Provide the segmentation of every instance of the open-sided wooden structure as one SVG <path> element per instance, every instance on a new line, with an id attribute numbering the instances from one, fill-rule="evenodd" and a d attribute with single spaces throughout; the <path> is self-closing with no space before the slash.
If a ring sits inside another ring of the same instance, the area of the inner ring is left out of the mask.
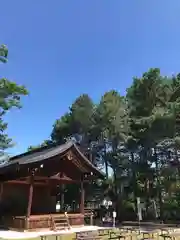
<path id="1" fill-rule="evenodd" d="M 4 223 L 10 228 L 22 230 L 25 229 L 50 228 L 52 227 L 52 223 L 56 218 L 63 217 L 64 215 L 56 212 L 56 196 L 52 196 L 52 190 L 56 188 L 57 186 L 65 184 L 80 184 L 80 193 L 79 210 L 74 213 L 68 213 L 68 216 L 70 225 L 82 225 L 84 222 L 84 206 L 85 196 L 84 183 L 88 182 L 93 178 L 99 178 L 103 177 L 102 173 L 87 159 L 73 142 L 69 142 L 63 145 L 50 147 L 51 148 L 42 148 L 38 150 L 22 154 L 11 158 L 9 162 L 0 166 L 0 214 L 3 218 Z"/>

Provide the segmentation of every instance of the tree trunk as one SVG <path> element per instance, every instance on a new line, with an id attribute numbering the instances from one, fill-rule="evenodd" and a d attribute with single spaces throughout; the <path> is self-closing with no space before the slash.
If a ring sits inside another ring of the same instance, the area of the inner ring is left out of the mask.
<path id="1" fill-rule="evenodd" d="M 106 156 L 106 143 L 104 143 L 104 159 L 105 169 L 106 179 L 110 178 L 109 177 L 108 166 L 108 162 Z"/>
<path id="2" fill-rule="evenodd" d="M 161 220 L 162 220 L 163 214 L 163 206 L 162 206 L 163 204 L 162 199 L 161 184 L 159 172 L 159 167 L 158 160 L 157 151 L 156 147 L 154 147 L 154 151 L 155 163 L 156 174 L 157 182 L 157 187 L 158 197 L 159 203 L 160 217 L 159 215 L 160 219 Z"/>
<path id="3" fill-rule="evenodd" d="M 146 217 L 148 217 L 149 201 L 150 203 L 149 198 L 149 181 L 147 177 L 145 180 L 145 203 L 146 213 Z"/>
<path id="4" fill-rule="evenodd" d="M 176 145 L 174 150 L 175 152 L 175 158 L 177 166 L 177 170 L 178 174 L 177 179 L 178 177 L 177 181 L 179 181 L 180 171 L 179 162 L 178 155 L 178 151 Z"/>
<path id="5" fill-rule="evenodd" d="M 114 182 L 114 192 L 116 197 L 115 198 L 114 204 L 113 204 L 115 209 L 117 213 L 118 218 L 120 217 L 121 205 L 122 205 L 121 202 L 121 196 L 119 196 L 118 188 L 117 183 L 117 177 L 116 170 L 117 169 L 113 168 Z"/>
<path id="6" fill-rule="evenodd" d="M 137 203 L 136 203 L 138 195 L 137 197 L 137 182 L 136 173 L 133 167 L 132 168 L 132 172 L 133 182 L 133 189 L 134 203 L 136 215 L 138 211 L 137 207 Z M 134 153 L 132 151 L 131 154 L 131 160 L 132 166 L 133 166 L 134 166 Z"/>
<path id="7" fill-rule="evenodd" d="M 109 176 L 108 169 L 108 164 L 106 160 L 104 160 L 105 164 L 105 170 L 106 178 L 107 180 Z"/>

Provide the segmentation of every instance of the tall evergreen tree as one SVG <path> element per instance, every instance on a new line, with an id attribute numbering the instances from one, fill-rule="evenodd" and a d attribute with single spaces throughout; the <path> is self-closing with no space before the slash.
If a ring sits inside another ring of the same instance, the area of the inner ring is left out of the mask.
<path id="1" fill-rule="evenodd" d="M 21 96 L 29 94 L 28 93 L 28 92 L 24 86 L 17 85 L 15 82 L 9 81 L 9 80 L 5 78 L 1 78 L 0 81 L 0 153 L 4 155 L 4 150 L 12 146 L 12 141 L 9 137 L 5 132 L 8 126 L 8 124 L 4 121 L 4 117 L 9 110 L 14 107 L 19 108 L 21 107 Z M 0 62 L 2 63 L 6 63 L 7 61 L 8 54 L 8 50 L 6 46 L 1 44 L 0 49 Z"/>

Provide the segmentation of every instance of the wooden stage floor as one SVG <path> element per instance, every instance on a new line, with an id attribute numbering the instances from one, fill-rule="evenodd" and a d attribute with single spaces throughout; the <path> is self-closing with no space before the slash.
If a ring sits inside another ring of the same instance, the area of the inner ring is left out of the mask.
<path id="1" fill-rule="evenodd" d="M 26 224 L 27 220 L 26 216 L 16 216 L 12 218 L 10 229 L 20 230 L 29 229 L 27 230 L 42 229 L 46 229 L 51 228 L 52 222 L 52 217 L 54 220 L 62 218 L 61 219 L 65 218 L 65 215 L 60 213 L 55 213 L 57 214 L 48 214 L 34 215 L 30 215 L 30 217 L 28 219 L 28 226 L 26 229 L 27 222 Z M 72 226 L 80 226 L 84 225 L 84 215 L 80 213 L 68 213 L 67 216 L 68 216 L 69 224 Z"/>

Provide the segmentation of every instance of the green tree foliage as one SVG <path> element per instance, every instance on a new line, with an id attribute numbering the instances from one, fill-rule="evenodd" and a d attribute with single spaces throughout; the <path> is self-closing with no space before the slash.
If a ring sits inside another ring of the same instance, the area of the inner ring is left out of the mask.
<path id="1" fill-rule="evenodd" d="M 43 143 L 42 143 L 38 145 L 33 146 L 29 146 L 27 150 L 29 151 L 33 151 L 38 149 L 51 146 L 53 143 L 51 140 L 44 140 Z"/>
<path id="2" fill-rule="evenodd" d="M 51 139 L 53 143 L 63 143 L 71 139 L 77 142 L 84 153 L 88 156 L 90 160 L 100 168 L 104 167 L 106 174 L 106 179 L 103 185 L 104 195 L 109 195 L 112 199 L 117 209 L 120 216 L 127 216 L 127 211 L 131 219 L 136 217 L 136 198 L 141 196 L 141 200 L 144 204 L 144 209 L 143 218 L 154 218 L 153 203 L 155 201 L 161 219 L 177 217 L 179 212 L 180 198 L 180 179 L 179 181 L 180 170 L 179 160 L 180 148 L 180 74 L 173 76 L 163 76 L 158 68 L 153 68 L 143 74 L 139 77 L 134 77 L 132 84 L 128 89 L 125 96 L 121 96 L 117 91 L 113 90 L 104 93 L 99 102 L 95 104 L 90 97 L 86 94 L 79 96 L 70 107 L 68 112 L 63 116 L 56 120 L 51 133 Z M 111 181 L 108 180 L 111 172 Z M 172 206 L 172 210 L 173 216 L 170 210 Z M 92 199 L 92 189 L 91 194 Z"/>
<path id="3" fill-rule="evenodd" d="M 12 142 L 12 141 L 5 132 L 7 128 L 8 124 L 4 121 L 4 117 L 7 112 L 8 111 L 12 108 L 14 107 L 19 108 L 21 107 L 21 96 L 29 94 L 28 93 L 28 92 L 24 86 L 17 85 L 15 82 L 10 81 L 5 78 L 1 78 L 0 81 L 0 152 L 4 154 L 4 150 L 11 146 Z M 0 48 L 0 62 L 5 63 L 7 62 L 8 50 L 5 45 L 1 45 Z"/>
<path id="4" fill-rule="evenodd" d="M 0 48 L 0 62 L 6 63 L 7 62 L 8 50 L 6 46 L 5 45 L 1 45 Z"/>
<path id="5" fill-rule="evenodd" d="M 86 144 L 88 140 L 89 134 L 92 124 L 93 119 L 92 119 L 94 111 L 94 105 L 92 101 L 88 95 L 87 94 L 83 94 L 77 98 L 70 108 L 68 113 L 67 113 L 55 122 L 51 136 L 53 141 L 60 142 L 64 141 L 67 139 L 72 138 L 74 137 L 78 142 L 82 142 Z"/>

